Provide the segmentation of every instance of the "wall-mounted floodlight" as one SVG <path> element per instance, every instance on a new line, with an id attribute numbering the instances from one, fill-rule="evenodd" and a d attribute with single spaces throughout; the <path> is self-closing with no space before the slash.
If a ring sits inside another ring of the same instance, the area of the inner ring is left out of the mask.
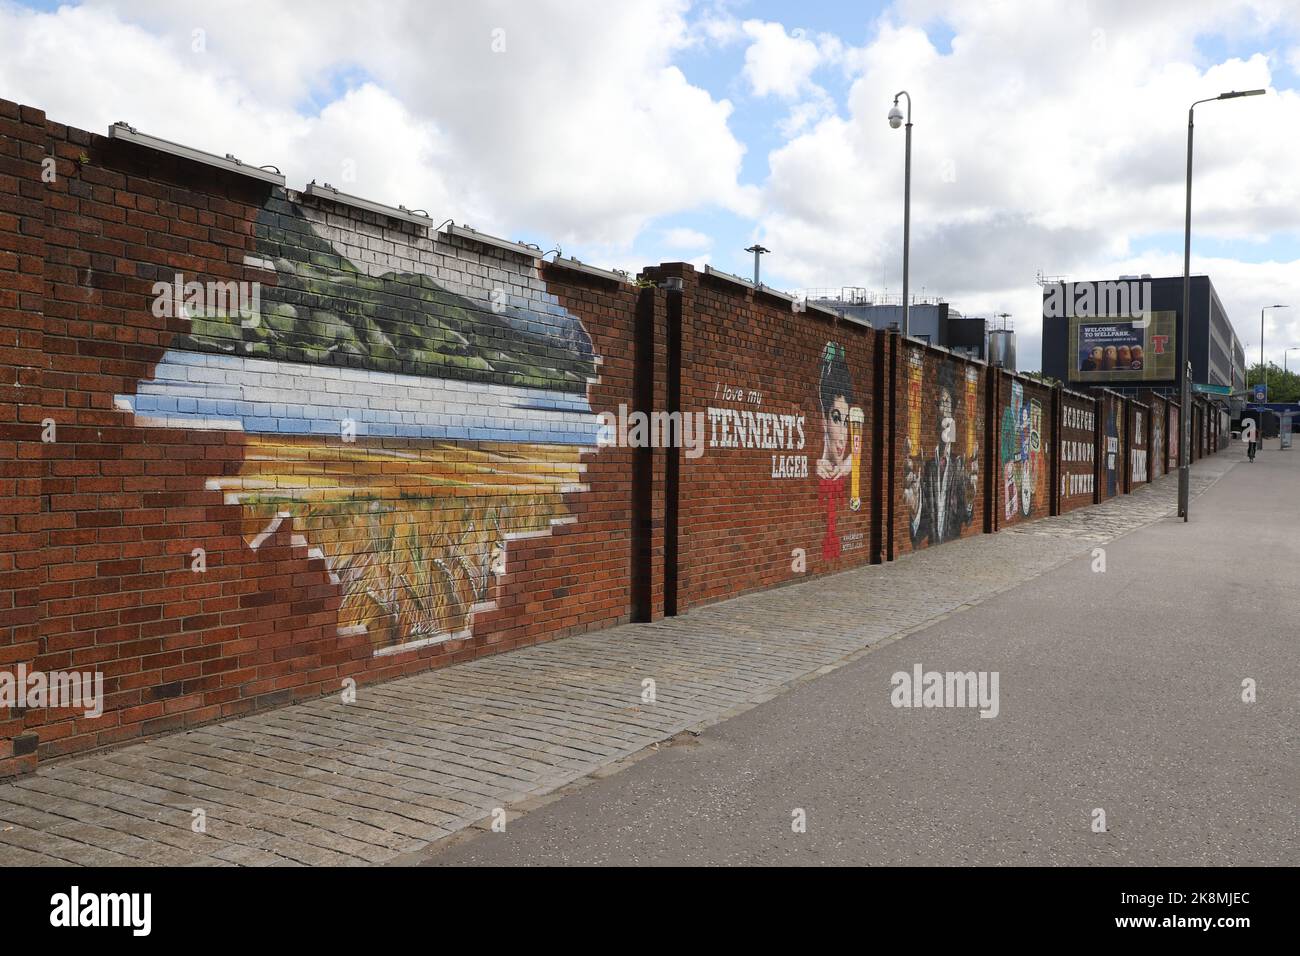
<path id="1" fill-rule="evenodd" d="M 240 175 L 256 179 L 280 186 L 285 186 L 285 178 L 275 167 L 265 168 L 246 164 L 230 154 L 223 157 L 187 146 L 141 133 L 126 123 L 120 121 L 109 127 L 108 138 L 133 143 L 140 146 L 173 155 Z"/>
<path id="2" fill-rule="evenodd" d="M 393 207 L 341 192 L 329 184 L 318 184 L 314 181 L 304 188 L 302 195 L 317 199 L 323 199 L 356 208 L 380 214 L 392 218 L 427 227 L 432 225 L 431 217 L 421 211 L 408 209 L 402 206 Z"/>
<path id="3" fill-rule="evenodd" d="M 534 259 L 540 258 L 542 254 L 540 247 L 533 246 L 496 237 L 483 233 L 466 226 L 459 226 L 451 223 L 442 231 L 446 234 L 503 249 Z"/>
<path id="4" fill-rule="evenodd" d="M 550 265 L 591 275 L 619 283 L 624 283 L 630 281 L 627 273 L 602 269 L 582 262 L 574 258 L 566 258 L 557 255 Z"/>

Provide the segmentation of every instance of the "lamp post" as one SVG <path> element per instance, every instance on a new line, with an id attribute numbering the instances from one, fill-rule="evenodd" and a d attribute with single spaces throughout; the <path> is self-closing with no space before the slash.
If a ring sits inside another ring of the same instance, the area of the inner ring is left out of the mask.
<path id="1" fill-rule="evenodd" d="M 1290 347 L 1284 350 L 1284 374 L 1287 373 L 1287 354 L 1291 351 L 1296 350 L 1300 350 L 1300 347 Z"/>
<path id="2" fill-rule="evenodd" d="M 1195 101 L 1189 108 L 1187 142 L 1185 230 L 1185 261 L 1183 291 L 1183 305 L 1180 326 L 1180 334 L 1184 359 L 1180 398 L 1179 483 L 1178 514 L 1186 523 L 1189 515 L 1190 466 L 1189 447 L 1191 439 L 1190 404 L 1190 350 L 1189 346 L 1191 211 L 1194 110 L 1196 105 L 1210 101 L 1231 99 L 1264 94 L 1266 90 L 1258 89 L 1249 91 L 1229 91 L 1216 97 Z"/>
<path id="3" fill-rule="evenodd" d="M 894 98 L 892 107 L 888 115 L 888 120 L 891 127 L 896 129 L 903 124 L 904 116 L 899 107 L 899 97 L 907 97 L 907 109 L 905 131 L 905 189 L 904 212 L 903 283 L 903 319 L 902 330 L 905 337 L 910 336 L 909 265 L 910 227 L 910 192 L 912 128 L 911 113 L 912 103 L 910 94 L 901 90 Z"/>
<path id="4" fill-rule="evenodd" d="M 1262 381 L 1265 387 L 1265 396 L 1267 400 L 1267 367 L 1264 356 L 1264 331 L 1265 311 L 1272 309 L 1288 308 L 1289 306 L 1282 304 L 1275 304 L 1261 308 L 1261 345 L 1260 349 L 1261 353 L 1261 369 Z"/>
<path id="5" fill-rule="evenodd" d="M 760 256 L 771 251 L 757 243 L 756 244 L 746 248 L 745 251 L 754 253 L 753 283 L 756 289 L 760 286 Z"/>

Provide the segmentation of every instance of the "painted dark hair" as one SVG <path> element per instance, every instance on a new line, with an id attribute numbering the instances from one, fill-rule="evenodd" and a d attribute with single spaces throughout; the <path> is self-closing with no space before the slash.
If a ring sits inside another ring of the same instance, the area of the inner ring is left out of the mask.
<path id="1" fill-rule="evenodd" d="M 836 343 L 828 341 L 823 352 L 820 374 L 820 399 L 823 415 L 827 415 L 836 398 L 842 396 L 850 407 L 855 403 L 851 376 L 848 367 L 844 348 Z"/>
<path id="2" fill-rule="evenodd" d="M 959 396 L 955 383 L 955 376 L 954 363 L 945 360 L 939 363 L 937 374 L 938 391 L 936 393 L 936 404 L 938 400 L 938 394 L 944 390 L 948 391 L 953 405 L 954 411 L 958 408 Z"/>

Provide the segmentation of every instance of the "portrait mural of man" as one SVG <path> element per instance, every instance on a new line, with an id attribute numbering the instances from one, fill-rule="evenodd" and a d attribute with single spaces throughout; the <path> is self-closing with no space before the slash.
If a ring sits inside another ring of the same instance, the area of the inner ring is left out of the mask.
<path id="1" fill-rule="evenodd" d="M 931 449 L 923 450 L 913 443 L 912 435 L 920 432 L 909 430 L 905 451 L 904 499 L 908 509 L 910 538 L 914 547 L 923 542 L 938 544 L 960 537 L 963 529 L 973 521 L 978 490 L 979 468 L 977 444 L 968 442 L 965 454 L 958 441 L 959 430 L 956 414 L 963 393 L 956 388 L 953 363 L 945 361 L 938 367 L 935 406 L 929 411 L 938 430 L 938 441 Z M 974 407 L 964 409 L 968 419 L 977 413 Z"/>

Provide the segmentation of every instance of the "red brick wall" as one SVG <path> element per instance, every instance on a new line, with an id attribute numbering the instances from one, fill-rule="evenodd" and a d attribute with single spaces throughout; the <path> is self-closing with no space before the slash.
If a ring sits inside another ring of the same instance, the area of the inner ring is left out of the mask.
<path id="1" fill-rule="evenodd" d="M 1167 404 L 1166 437 L 1167 449 L 1166 454 L 1168 472 L 1177 473 L 1180 461 L 1180 444 L 1182 440 L 1181 413 L 1180 403 L 1169 400 Z"/>
<path id="2" fill-rule="evenodd" d="M 1161 396 L 1154 393 L 1144 393 L 1141 400 L 1146 403 L 1150 410 L 1150 426 L 1151 430 L 1149 459 L 1151 480 L 1155 480 L 1168 472 L 1167 456 L 1168 452 L 1168 402 Z"/>
<path id="3" fill-rule="evenodd" d="M 984 364 L 957 357 L 948 352 L 899 339 L 895 383 L 895 435 L 894 546 L 896 555 L 983 532 L 986 467 L 986 394 L 988 369 Z"/>
<path id="4" fill-rule="evenodd" d="M 871 438 L 876 424 L 874 334 L 871 329 L 816 309 L 797 309 L 785 298 L 675 264 L 646 271 L 648 276 L 682 278 L 680 410 L 703 427 L 698 450 L 676 449 L 680 470 L 677 524 L 677 611 L 741 593 L 865 563 L 872 559 L 872 477 L 878 465 Z"/>
<path id="5" fill-rule="evenodd" d="M 42 315 L 46 291 L 42 276 L 46 234 L 42 159 L 47 159 L 44 116 L 37 111 L 0 100 L 0 670 L 11 671 L 40 651 L 40 592 L 47 579 L 46 556 L 47 533 L 42 491 L 44 445 L 40 441 L 40 421 L 46 416 L 30 403 L 41 393 L 44 359 Z M 0 775 L 34 767 L 36 738 L 25 733 L 25 717 L 20 711 L 0 710 Z"/>
<path id="6" fill-rule="evenodd" d="M 1148 405 L 1132 400 L 1127 401 L 1129 419 L 1127 457 L 1127 472 L 1130 492 L 1149 481 L 1151 436 L 1151 411 Z"/>
<path id="7" fill-rule="evenodd" d="M 1002 373 L 999 386 L 997 498 L 998 504 L 997 521 L 999 527 L 1047 516 L 1050 512 L 1050 467 L 1054 444 L 1051 410 L 1051 390 L 1037 382 Z"/>
<path id="8" fill-rule="evenodd" d="M 1106 390 L 1099 390 L 1100 441 L 1098 479 L 1099 501 L 1124 493 L 1126 416 L 1124 399 L 1116 393 Z"/>
<path id="9" fill-rule="evenodd" d="M 1065 513 L 1082 506 L 1093 504 L 1096 491 L 1097 456 L 1096 443 L 1097 409 L 1095 400 L 1086 395 L 1062 389 L 1061 394 L 1062 412 L 1061 416 L 1060 439 L 1055 445 L 1059 461 L 1060 479 L 1059 513 Z"/>
<path id="10" fill-rule="evenodd" d="M 1125 403 L 1109 391 L 1094 400 L 1029 381 L 675 262 L 647 269 L 638 284 L 588 274 L 292 192 L 49 122 L 41 113 L 0 100 L 0 671 L 98 671 L 106 682 L 103 716 L 37 707 L 0 710 L 0 776 L 31 770 L 39 760 L 338 691 L 346 677 L 371 682 L 629 620 L 651 620 L 723 598 L 877 560 L 1048 514 L 1054 494 L 1065 511 L 1092 500 L 1078 479 L 1095 466 L 1097 495 L 1107 497 L 1105 437 L 1112 421 L 1117 492 L 1125 472 Z M 180 274 L 184 281 L 242 283 L 260 290 L 260 305 L 245 317 L 197 302 L 180 314 L 159 313 L 156 291 Z M 681 412 L 702 423 L 702 449 L 634 446 L 616 425 L 635 412 Z"/>
<path id="11" fill-rule="evenodd" d="M 31 769 L 36 760 L 340 690 L 343 677 L 378 680 L 630 619 L 632 538 L 631 449 L 595 447 L 595 410 L 631 401 L 637 297 L 656 293 L 548 265 L 541 274 L 526 257 L 458 240 L 436 242 L 415 227 L 341 207 L 314 209 L 294 193 L 45 121 L 40 113 L 0 102 L 0 375 L 4 456 L 0 664 L 8 671 L 97 671 L 104 676 L 104 715 L 87 719 L 78 708 L 11 710 L 1 724 L 0 775 Z M 190 316 L 157 316 L 154 284 L 181 273 L 186 281 L 257 281 L 264 299 L 258 323 L 200 310 Z M 481 405 L 479 431 L 457 437 L 463 391 L 443 391 L 447 414 L 425 417 L 416 383 L 450 374 L 457 387 L 520 388 L 577 410 L 532 412 L 529 400 Z M 341 420 L 360 409 L 354 433 L 298 433 L 294 401 L 319 408 L 333 399 Z M 315 392 L 294 392 L 285 384 L 305 368 L 320 376 Z M 551 328 L 533 344 L 502 325 Z M 557 416 L 577 430 L 558 443 L 546 421 Z M 373 321 L 359 333 L 339 317 L 358 313 Z M 43 157 L 58 158 L 52 182 L 41 179 Z M 419 437 L 411 428 L 446 431 L 442 438 Z"/>

